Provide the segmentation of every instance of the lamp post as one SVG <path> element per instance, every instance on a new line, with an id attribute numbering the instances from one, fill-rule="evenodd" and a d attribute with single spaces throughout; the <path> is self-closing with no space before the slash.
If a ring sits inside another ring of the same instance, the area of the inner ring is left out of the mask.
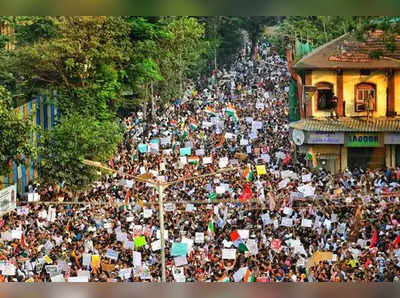
<path id="1" fill-rule="evenodd" d="M 151 184 L 156 190 L 158 194 L 159 198 L 159 212 L 160 232 L 161 252 L 162 282 L 166 282 L 166 272 L 165 249 L 165 240 L 164 233 L 165 235 L 164 218 L 164 191 L 171 185 L 190 180 L 194 180 L 209 177 L 228 172 L 237 171 L 240 167 L 231 167 L 222 169 L 213 173 L 178 179 L 174 181 L 163 183 L 150 180 L 152 178 L 152 174 L 144 174 L 140 176 L 136 176 L 129 174 L 124 174 L 132 179 L 137 181 Z M 84 164 L 100 168 L 104 170 L 110 171 L 115 173 L 117 171 L 106 166 L 98 162 L 87 160 L 82 161 Z"/>

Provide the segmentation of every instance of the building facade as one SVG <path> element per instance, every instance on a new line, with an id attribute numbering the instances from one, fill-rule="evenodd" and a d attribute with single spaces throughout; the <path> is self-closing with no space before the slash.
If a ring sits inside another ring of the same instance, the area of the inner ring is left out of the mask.
<path id="1" fill-rule="evenodd" d="M 299 102 L 302 116 L 301 120 L 290 124 L 292 139 L 296 145 L 298 151 L 303 153 L 310 152 L 315 155 L 317 166 L 336 172 L 342 171 L 347 168 L 392 168 L 400 165 L 400 36 L 396 40 L 397 51 L 388 52 L 382 39 L 382 32 L 378 31 L 370 34 L 368 39 L 363 42 L 358 41 L 349 35 L 344 35 L 315 50 L 297 62 L 293 67 L 294 71 L 303 75 L 303 93 Z M 372 50 L 379 50 L 382 54 L 379 59 L 369 58 Z"/>

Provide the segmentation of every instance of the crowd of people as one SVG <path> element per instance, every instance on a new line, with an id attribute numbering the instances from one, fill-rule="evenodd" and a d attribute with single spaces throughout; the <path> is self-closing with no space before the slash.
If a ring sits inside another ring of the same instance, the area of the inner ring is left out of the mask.
<path id="1" fill-rule="evenodd" d="M 153 183 L 173 183 L 164 192 L 166 263 L 166 281 L 171 282 L 318 282 L 383 281 L 398 282 L 400 278 L 400 215 L 398 206 L 400 194 L 400 169 L 346 171 L 336 175 L 315 167 L 302 156 L 294 156 L 295 148 L 289 137 L 288 118 L 288 88 L 290 77 L 286 61 L 261 43 L 255 57 L 241 56 L 230 70 L 215 73 L 210 85 L 196 88 L 192 86 L 182 99 L 166 107 L 155 107 L 155 114 L 151 121 L 140 111 L 125 119 L 126 132 L 117 154 L 108 164 L 114 171 L 80 196 L 77 202 L 70 202 L 70 195 L 57 187 L 40 190 L 41 201 L 60 201 L 54 205 L 23 203 L 1 220 L 0 267 L 2 281 L 40 282 L 75 281 L 106 282 L 161 282 L 161 238 L 158 210 L 159 193 Z M 133 177 L 142 177 L 150 182 L 139 182 Z"/>

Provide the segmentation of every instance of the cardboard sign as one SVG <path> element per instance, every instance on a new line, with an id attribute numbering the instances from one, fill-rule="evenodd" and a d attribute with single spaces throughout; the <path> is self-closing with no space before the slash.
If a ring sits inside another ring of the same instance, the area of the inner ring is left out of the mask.
<path id="1" fill-rule="evenodd" d="M 179 256 L 174 258 L 174 262 L 177 267 L 183 266 L 188 264 L 186 256 Z"/>
<path id="2" fill-rule="evenodd" d="M 223 250 L 222 248 L 222 259 L 225 259 L 232 260 L 236 259 L 236 249 L 228 249 L 224 248 Z"/>
<path id="3" fill-rule="evenodd" d="M 118 261 L 118 257 L 119 253 L 118 252 L 111 249 L 108 249 L 106 253 L 106 257 L 116 261 L 117 259 Z"/>
<path id="4" fill-rule="evenodd" d="M 200 244 L 204 243 L 204 233 L 202 232 L 196 232 L 195 235 L 195 243 Z"/>
<path id="5" fill-rule="evenodd" d="M 142 265 L 142 257 L 140 252 L 135 251 L 131 252 L 133 253 L 133 260 L 132 262 L 133 266 L 138 267 L 140 268 Z"/>
<path id="6" fill-rule="evenodd" d="M 289 218 L 282 218 L 281 225 L 282 226 L 288 227 L 292 227 L 293 225 L 293 219 Z"/>
<path id="7" fill-rule="evenodd" d="M 308 219 L 304 219 L 303 217 L 301 224 L 302 227 L 311 228 L 312 226 L 313 221 Z"/>
<path id="8" fill-rule="evenodd" d="M 256 166 L 257 174 L 259 175 L 263 175 L 267 173 L 266 170 L 266 169 L 265 165 L 258 165 Z"/>
<path id="9" fill-rule="evenodd" d="M 171 256 L 186 256 L 188 251 L 188 244 L 186 243 L 177 243 L 175 241 L 172 245 L 171 252 Z"/>

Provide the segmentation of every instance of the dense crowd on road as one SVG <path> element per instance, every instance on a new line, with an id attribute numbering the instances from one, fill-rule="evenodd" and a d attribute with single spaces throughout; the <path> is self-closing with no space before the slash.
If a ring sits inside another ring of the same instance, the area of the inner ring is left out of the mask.
<path id="1" fill-rule="evenodd" d="M 152 183 L 134 181 L 133 176 L 165 183 L 188 178 L 166 188 L 164 197 L 167 281 L 188 282 L 202 281 L 207 282 L 313 282 L 386 281 L 395 282 L 400 280 L 400 228 L 399 224 L 400 168 L 379 170 L 358 169 L 334 175 L 324 170 L 312 167 L 312 163 L 300 155 L 295 156 L 294 144 L 290 141 L 288 123 L 288 97 L 290 74 L 285 60 L 261 43 L 255 57 L 240 56 L 230 71 L 223 70 L 215 73 L 209 85 L 193 84 L 182 99 L 167 107 L 155 107 L 155 114 L 151 121 L 140 111 L 123 120 L 126 130 L 124 140 L 116 155 L 108 164 L 116 172 L 104 178 L 78 198 L 78 203 L 63 204 L 71 199 L 71 194 L 57 187 L 40 189 L 41 201 L 58 201 L 63 203 L 50 205 L 40 204 L 21 204 L 1 221 L 0 264 L 1 280 L 29 282 L 81 281 L 102 282 L 157 282 L 161 281 L 160 227 L 158 213 L 158 194 Z M 209 173 L 216 175 L 194 178 Z M 234 169 L 217 174 L 222 169 Z"/>

